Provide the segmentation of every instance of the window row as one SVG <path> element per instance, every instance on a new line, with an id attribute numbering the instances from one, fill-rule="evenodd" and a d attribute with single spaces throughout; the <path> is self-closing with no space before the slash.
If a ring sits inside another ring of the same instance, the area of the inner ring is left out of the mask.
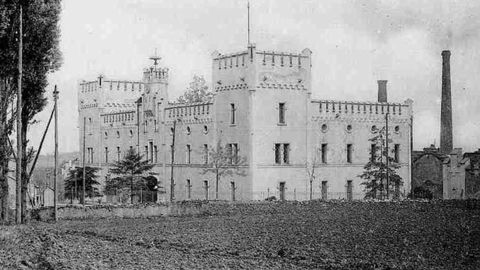
<path id="1" fill-rule="evenodd" d="M 284 102 L 280 102 L 282 103 L 278 103 L 278 107 L 276 108 L 278 112 L 278 119 L 277 124 L 284 125 L 286 124 L 286 103 Z M 230 124 L 233 125 L 237 124 L 237 120 L 236 113 L 237 110 L 236 105 L 235 103 L 230 103 Z"/>
<path id="2" fill-rule="evenodd" d="M 372 125 L 370 128 L 370 130 L 373 134 L 374 133 L 379 131 L 379 129 L 376 125 Z M 347 124 L 345 127 L 346 131 L 350 133 L 351 132 L 353 131 L 353 127 L 351 124 Z M 322 124 L 321 129 L 322 132 L 327 132 L 329 128 L 327 124 Z M 393 127 L 393 131 L 396 133 L 399 133 L 400 131 L 400 127 L 401 126 L 397 125 Z"/>
<path id="3" fill-rule="evenodd" d="M 276 66 L 276 59 L 278 59 L 277 62 L 278 63 L 283 67 L 284 66 L 288 63 L 288 67 L 292 67 L 295 61 L 299 68 L 300 67 L 302 66 L 301 56 L 296 56 L 290 55 L 286 56 L 282 55 L 269 54 L 264 52 L 263 55 L 262 65 L 266 65 L 269 60 L 272 66 Z M 288 61 L 284 59 L 288 57 Z"/>
<path id="4" fill-rule="evenodd" d="M 290 164 L 290 143 L 275 143 L 274 146 L 274 163 L 278 165 L 286 164 Z M 328 148 L 328 144 L 324 143 L 319 149 L 319 160 L 314 162 L 322 163 L 324 164 L 328 163 L 328 154 L 329 150 Z M 400 163 L 400 144 L 394 144 L 389 154 L 391 162 Z M 370 151 L 370 161 L 378 161 L 382 156 L 380 152 L 380 148 L 376 144 L 372 144 Z M 353 163 L 353 144 L 346 144 L 345 161 L 347 163 Z M 384 152 L 383 154 L 384 158 L 386 155 Z M 391 156 L 393 151 L 393 157 Z"/>
<path id="5" fill-rule="evenodd" d="M 186 135 L 191 135 L 192 131 L 191 127 L 189 126 L 187 126 L 185 130 Z M 205 125 L 203 127 L 203 133 L 206 134 L 208 133 L 208 127 L 209 126 Z M 174 127 L 170 128 L 170 135 L 173 135 L 174 131 Z"/>
<path id="6" fill-rule="evenodd" d="M 232 57 L 221 59 L 218 60 L 218 68 L 219 70 L 223 68 L 222 67 L 226 70 L 228 65 L 231 69 L 235 63 L 235 67 L 238 67 L 239 65 L 244 66 L 245 64 L 245 54 L 242 54 L 244 55 Z M 233 60 L 235 57 L 235 61 Z"/>
<path id="7" fill-rule="evenodd" d="M 120 138 L 121 134 L 119 130 L 118 129 L 115 133 L 117 138 Z M 131 137 L 133 137 L 134 133 L 133 130 L 129 130 L 128 135 Z M 105 140 L 106 139 L 108 139 L 109 134 L 106 130 L 104 133 Z"/>

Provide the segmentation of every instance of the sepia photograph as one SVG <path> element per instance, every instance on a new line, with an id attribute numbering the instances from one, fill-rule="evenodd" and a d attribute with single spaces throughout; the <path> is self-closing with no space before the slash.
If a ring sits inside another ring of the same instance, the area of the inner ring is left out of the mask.
<path id="1" fill-rule="evenodd" d="M 480 0 L 99 0 L 0 0 L 0 269 L 460 269 L 480 269 Z"/>

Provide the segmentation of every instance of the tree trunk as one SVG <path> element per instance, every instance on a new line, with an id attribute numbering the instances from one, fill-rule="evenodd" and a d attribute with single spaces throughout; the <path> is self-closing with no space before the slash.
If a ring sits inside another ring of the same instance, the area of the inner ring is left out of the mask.
<path id="1" fill-rule="evenodd" d="M 134 197 L 133 190 L 133 173 L 131 176 L 130 190 L 131 194 L 130 193 L 131 200 L 131 204 L 133 204 L 133 195 Z"/>
<path id="2" fill-rule="evenodd" d="M 6 83 L 3 78 L 0 82 L 0 207 L 0 220 L 4 222 L 8 222 L 9 216 L 8 217 L 9 212 L 8 201 L 9 194 L 8 185 L 8 171 L 9 147 L 7 139 L 8 138 L 7 127 L 7 109 L 8 105 L 7 90 L 8 92 Z"/>
<path id="3" fill-rule="evenodd" d="M 218 200 L 219 183 L 219 171 L 217 167 L 216 172 L 216 186 L 215 195 L 215 199 Z"/>

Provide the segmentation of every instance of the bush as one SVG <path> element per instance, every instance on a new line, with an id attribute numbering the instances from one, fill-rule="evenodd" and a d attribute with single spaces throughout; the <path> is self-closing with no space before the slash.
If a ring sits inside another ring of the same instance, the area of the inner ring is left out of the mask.
<path id="1" fill-rule="evenodd" d="M 418 186 L 420 187 L 415 187 L 413 191 L 409 195 L 408 197 L 414 199 L 425 199 L 432 200 L 433 198 L 433 193 L 428 189 L 422 186 Z"/>

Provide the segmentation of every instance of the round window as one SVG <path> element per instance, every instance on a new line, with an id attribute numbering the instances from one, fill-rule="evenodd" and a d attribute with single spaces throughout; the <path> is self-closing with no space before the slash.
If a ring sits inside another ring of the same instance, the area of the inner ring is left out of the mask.
<path id="1" fill-rule="evenodd" d="M 324 123 L 321 127 L 322 132 L 326 132 L 328 130 L 328 126 L 325 124 Z"/>

